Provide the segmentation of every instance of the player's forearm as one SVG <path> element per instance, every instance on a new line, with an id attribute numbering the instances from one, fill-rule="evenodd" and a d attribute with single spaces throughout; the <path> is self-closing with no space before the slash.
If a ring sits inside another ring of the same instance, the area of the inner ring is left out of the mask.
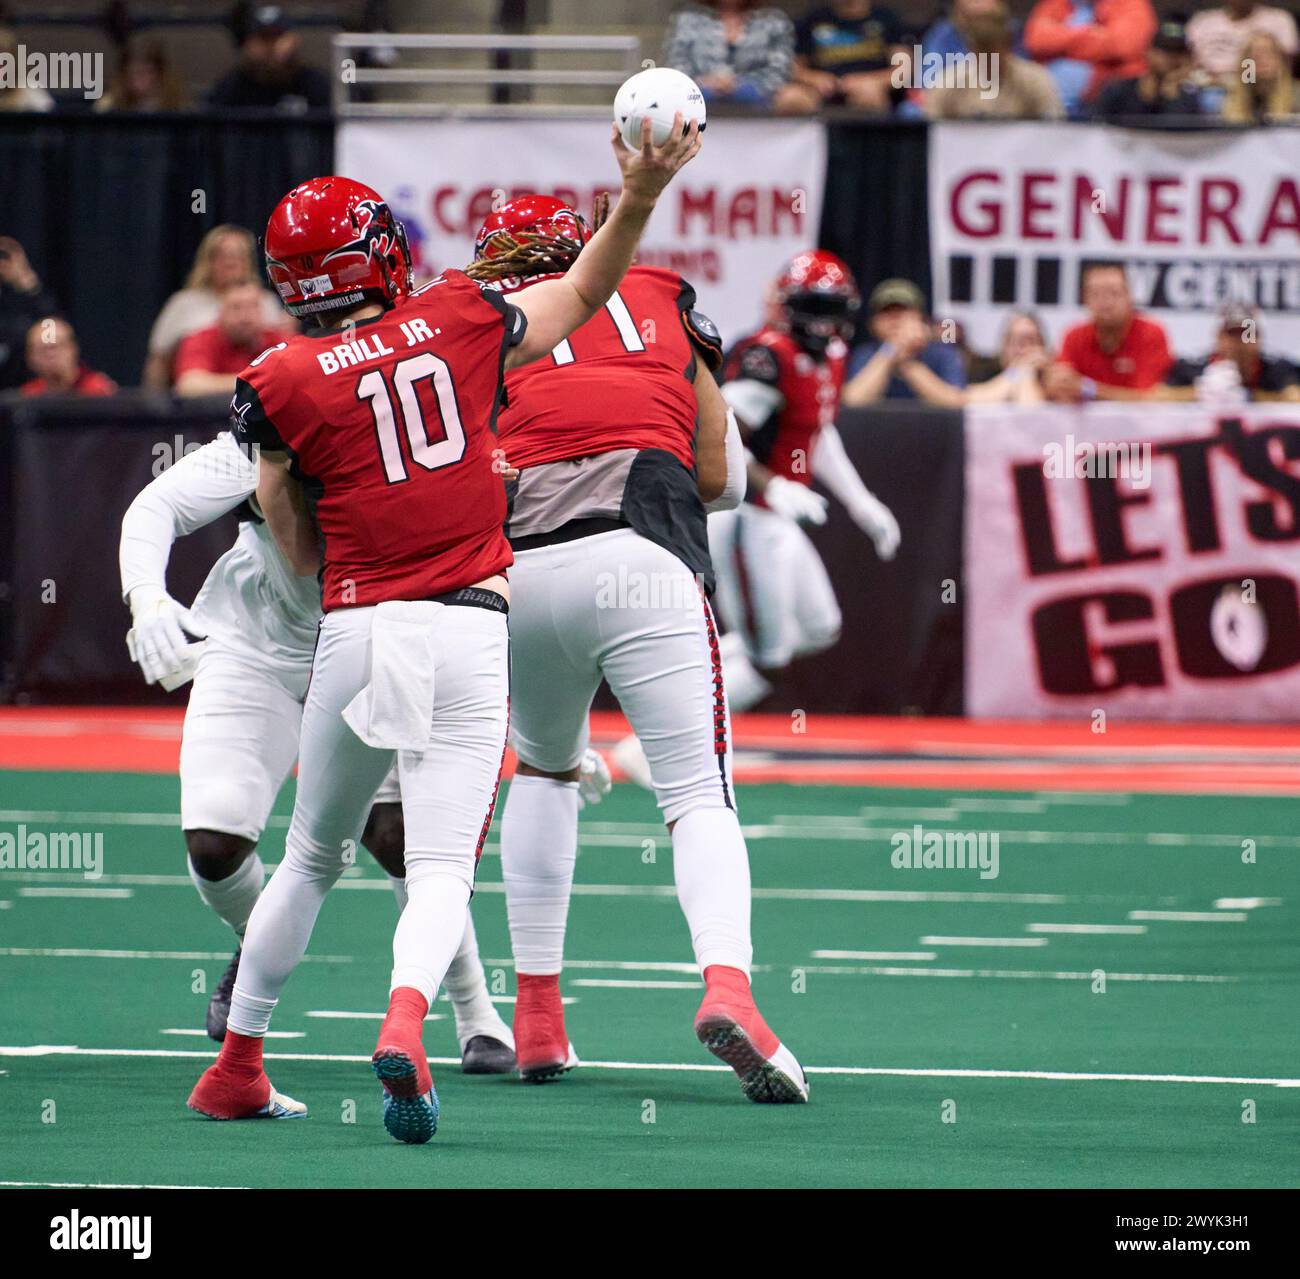
<path id="1" fill-rule="evenodd" d="M 707 504 L 713 502 L 721 496 L 727 484 L 727 462 L 726 441 L 728 426 L 728 408 L 709 371 L 700 364 L 697 369 L 694 384 L 697 403 L 696 464 L 697 487 L 702 501 Z"/>
<path id="2" fill-rule="evenodd" d="M 322 562 L 318 530 L 307 508 L 301 485 L 288 474 L 287 465 L 279 460 L 269 460 L 264 452 L 260 461 L 256 497 L 264 518 L 283 555 L 297 576 L 312 576 L 319 572 Z"/>
<path id="3" fill-rule="evenodd" d="M 606 222 L 583 249 L 565 278 L 587 309 L 587 319 L 606 304 L 630 267 L 656 201 L 641 195 L 624 191 Z"/>
<path id="4" fill-rule="evenodd" d="M 874 496 L 862 480 L 848 455 L 838 430 L 832 426 L 822 429 L 818 436 L 811 461 L 813 475 L 838 501 L 851 510 L 874 500 Z"/>

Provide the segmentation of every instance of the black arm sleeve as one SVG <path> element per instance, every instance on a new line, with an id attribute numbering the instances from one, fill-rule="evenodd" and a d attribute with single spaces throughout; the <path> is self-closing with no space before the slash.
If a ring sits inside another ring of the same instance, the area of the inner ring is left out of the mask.
<path id="1" fill-rule="evenodd" d="M 264 410 L 256 389 L 241 377 L 237 382 L 231 405 L 230 428 L 237 443 L 247 451 L 254 445 L 272 451 L 288 452 L 289 448 Z"/>

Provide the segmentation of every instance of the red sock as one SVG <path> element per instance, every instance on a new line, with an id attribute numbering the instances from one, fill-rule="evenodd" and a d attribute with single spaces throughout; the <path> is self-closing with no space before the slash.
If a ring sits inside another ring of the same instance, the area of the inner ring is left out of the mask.
<path id="1" fill-rule="evenodd" d="M 552 995 L 558 996 L 560 975 L 556 974 L 541 975 L 517 973 L 516 977 L 517 987 L 517 999 L 527 1002 L 542 1001 L 549 1001 Z"/>
<path id="2" fill-rule="evenodd" d="M 422 1039 L 423 1023 L 429 1008 L 428 1002 L 419 991 L 408 987 L 398 987 L 392 991 L 383 1030 L 397 1035 L 413 1037 L 419 1043 Z"/>
<path id="3" fill-rule="evenodd" d="M 263 1070 L 263 1038 L 247 1036 L 228 1029 L 219 1056 L 219 1064 L 233 1073 L 241 1075 L 260 1075 Z"/>
<path id="4" fill-rule="evenodd" d="M 742 1026 L 760 1052 L 770 1057 L 779 1045 L 779 1040 L 767 1025 L 755 1005 L 748 977 L 739 969 L 722 965 L 711 965 L 704 970 L 706 993 L 697 1018 L 713 1007 L 722 1009 Z"/>

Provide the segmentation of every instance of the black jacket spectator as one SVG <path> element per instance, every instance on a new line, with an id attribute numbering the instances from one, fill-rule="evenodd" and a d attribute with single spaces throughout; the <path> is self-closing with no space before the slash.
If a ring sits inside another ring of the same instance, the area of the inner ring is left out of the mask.
<path id="1" fill-rule="evenodd" d="M 324 73 L 300 62 L 298 36 L 288 28 L 284 15 L 278 6 L 268 5 L 253 10 L 244 29 L 238 63 L 214 87 L 209 96 L 210 105 L 228 108 L 296 111 L 329 108 L 331 99 L 331 82 Z"/>
<path id="2" fill-rule="evenodd" d="M 32 269 L 22 246 L 12 238 L 0 236 L 0 390 L 12 389 L 27 379 L 24 355 L 27 333 L 39 319 L 57 312 L 57 303 Z"/>

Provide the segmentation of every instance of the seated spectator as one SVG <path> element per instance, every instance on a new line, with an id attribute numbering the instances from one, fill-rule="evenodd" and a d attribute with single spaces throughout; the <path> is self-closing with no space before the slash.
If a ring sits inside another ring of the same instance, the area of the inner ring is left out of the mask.
<path id="1" fill-rule="evenodd" d="M 933 385 L 923 376 L 927 371 L 937 381 L 959 388 L 965 387 L 965 369 L 956 345 L 936 341 L 924 314 L 924 298 L 916 284 L 902 279 L 889 279 L 876 286 L 868 301 L 871 340 L 855 348 L 849 360 L 842 397 L 844 406 L 862 406 L 884 399 L 906 399 L 921 398 L 917 388 L 917 368 L 923 370 L 921 385 L 933 392 Z"/>
<path id="2" fill-rule="evenodd" d="M 1187 22 L 1187 37 L 1196 69 L 1212 81 L 1226 88 L 1240 78 L 1242 51 L 1249 37 L 1256 34 L 1272 35 L 1286 59 L 1293 59 L 1300 45 L 1295 17 L 1284 9 L 1255 3 L 1251 0 L 1229 0 L 1223 7 L 1203 10 L 1194 14 Z"/>
<path id="3" fill-rule="evenodd" d="M 1149 399 L 1168 373 L 1174 360 L 1162 325 L 1136 312 L 1123 266 L 1117 264 L 1092 264 L 1083 270 L 1083 302 L 1091 318 L 1066 332 L 1057 362 L 1046 370 L 1043 381 L 1045 396 L 1051 401 L 1076 403 L 1093 399 Z"/>
<path id="4" fill-rule="evenodd" d="M 211 90 L 209 101 L 212 106 L 239 109 L 277 110 L 291 112 L 329 109 L 331 102 L 331 82 L 324 73 L 300 62 L 300 39 L 289 27 L 282 9 L 276 5 L 262 5 L 253 9 L 244 25 L 237 64 Z"/>
<path id="5" fill-rule="evenodd" d="M 1146 72 L 1146 53 L 1157 28 L 1156 14 L 1149 0 L 1038 0 L 1029 14 L 1025 30 L 1025 46 L 1031 57 L 1046 64 L 1056 83 L 1067 113 L 1074 117 L 1082 113 L 1084 106 L 1091 103 L 1109 80 L 1138 77 Z"/>
<path id="6" fill-rule="evenodd" d="M 283 339 L 283 331 L 266 327 L 262 308 L 261 289 L 253 283 L 246 283 L 227 290 L 222 299 L 216 324 L 191 334 L 181 342 L 176 358 L 175 393 L 181 396 L 233 394 L 236 378 L 256 356 Z"/>
<path id="7" fill-rule="evenodd" d="M 20 393 L 25 396 L 63 395 L 96 397 L 113 395 L 117 389 L 116 384 L 103 373 L 92 370 L 81 361 L 79 345 L 71 325 L 65 320 L 55 317 L 44 317 L 33 324 L 26 337 L 26 364 L 33 377 L 20 386 Z"/>
<path id="8" fill-rule="evenodd" d="M 46 289 L 33 269 L 21 244 L 10 237 L 0 235 L 0 391 L 15 388 L 25 377 L 23 354 L 26 337 L 32 325 L 40 318 L 58 310 L 53 294 Z"/>
<path id="9" fill-rule="evenodd" d="M 1044 329 L 1038 317 L 1029 311 L 1017 311 L 1007 320 L 998 355 L 998 371 L 993 377 L 972 386 L 965 393 L 964 404 L 997 403 L 1037 404 L 1044 402 L 1042 375 L 1051 362 L 1051 354 Z"/>
<path id="10" fill-rule="evenodd" d="M 923 56 L 934 54 L 944 58 L 960 56 L 972 51 L 967 34 L 969 21 L 1002 6 L 1002 0 L 954 0 L 948 16 L 935 21 L 922 37 Z M 1017 56 L 1026 57 L 1022 25 L 1017 21 L 1012 21 L 1013 37 L 1012 50 Z"/>
<path id="11" fill-rule="evenodd" d="M 1235 304 L 1225 308 L 1221 316 L 1213 352 L 1202 361 L 1179 360 L 1166 379 L 1164 398 L 1240 402 L 1247 400 L 1300 402 L 1300 373 L 1290 360 L 1263 352 L 1257 314 L 1250 308 Z"/>
<path id="12" fill-rule="evenodd" d="M 1094 112 L 1097 117 L 1131 117 L 1154 115 L 1190 116 L 1201 113 L 1201 90 L 1196 82 L 1185 29 L 1181 23 L 1172 20 L 1161 23 L 1148 56 L 1148 69 L 1142 76 L 1112 81 L 1103 88 L 1097 99 Z"/>
<path id="13" fill-rule="evenodd" d="M 687 4 L 672 15 L 665 39 L 662 62 L 694 78 L 708 100 L 769 107 L 779 111 L 800 111 L 805 95 L 794 92 L 790 83 L 794 54 L 794 27 L 788 15 L 776 8 L 754 8 L 754 0 L 712 0 L 707 4 Z"/>
<path id="14" fill-rule="evenodd" d="M 15 78 L 11 76 L 0 77 L 0 111 L 11 112 L 49 112 L 55 110 L 55 100 L 46 87 L 21 86 L 12 82 Z M 19 43 L 14 32 L 8 27 L 0 26 L 0 64 L 12 67 L 17 63 Z"/>
<path id="15" fill-rule="evenodd" d="M 831 5 L 813 10 L 797 23 L 795 43 L 795 79 L 788 92 L 789 110 L 801 104 L 809 113 L 825 105 L 846 105 L 869 111 L 888 112 L 891 108 L 891 55 L 901 44 L 902 32 L 899 20 L 892 10 L 875 5 L 872 0 L 839 0 Z"/>
<path id="16" fill-rule="evenodd" d="M 1278 41 L 1271 34 L 1257 33 L 1248 38 L 1242 49 L 1239 73 L 1228 85 L 1222 113 L 1224 120 L 1235 124 L 1257 124 L 1294 115 L 1300 112 L 1300 101 L 1289 64 Z"/>
<path id="17" fill-rule="evenodd" d="M 1060 119 L 1066 114 L 1051 73 L 1036 63 L 1016 56 L 1012 51 L 1014 33 L 1009 13 L 1003 5 L 995 4 L 983 12 L 968 18 L 963 29 L 970 46 L 966 54 L 956 56 L 977 59 L 976 68 L 990 67 L 994 74 L 981 84 L 979 75 L 969 74 L 968 63 L 959 63 L 944 72 L 944 86 L 927 90 L 925 97 L 925 112 L 932 119 L 1010 118 L 1023 119 Z"/>
<path id="18" fill-rule="evenodd" d="M 1043 403 L 1042 372 L 1051 363 L 1045 335 L 1037 317 L 1027 312 L 1017 312 L 1007 321 L 993 376 L 968 387 L 962 387 L 943 380 L 918 360 L 905 361 L 900 367 L 900 375 L 911 387 L 917 398 L 941 407 L 959 408 L 974 404 L 1012 403 L 1033 405 Z"/>
<path id="19" fill-rule="evenodd" d="M 179 78 L 172 69 L 164 44 L 156 38 L 133 38 L 124 46 L 112 85 L 95 104 L 94 110 L 98 112 L 121 111 L 159 112 L 181 110 L 186 104 L 186 95 Z"/>
<path id="20" fill-rule="evenodd" d="M 251 234 L 242 228 L 224 223 L 210 230 L 201 241 L 185 286 L 168 299 L 155 321 L 149 337 L 148 352 L 142 383 L 149 389 L 166 390 L 173 381 L 172 367 L 177 347 L 185 336 L 216 323 L 221 298 L 229 289 L 258 279 L 254 254 L 255 243 Z M 275 295 L 264 288 L 261 292 L 264 327 L 290 328 L 291 323 Z"/>

